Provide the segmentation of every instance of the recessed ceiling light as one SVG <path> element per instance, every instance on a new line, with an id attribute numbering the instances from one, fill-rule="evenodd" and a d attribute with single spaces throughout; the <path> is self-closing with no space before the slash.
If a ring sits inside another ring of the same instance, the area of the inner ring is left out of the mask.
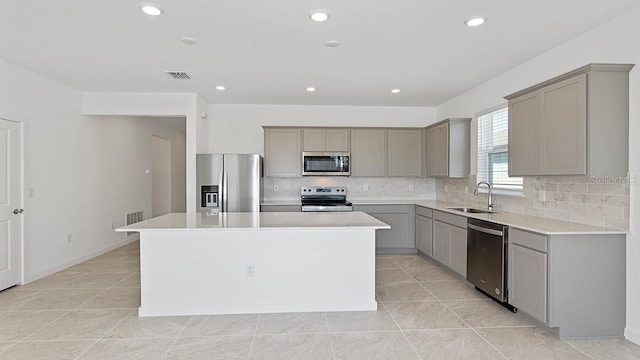
<path id="1" fill-rule="evenodd" d="M 465 22 L 466 25 L 470 27 L 473 27 L 481 25 L 486 21 L 486 18 L 482 17 L 474 17 L 467 19 Z"/>
<path id="2" fill-rule="evenodd" d="M 341 43 L 339 41 L 335 40 L 329 40 L 331 41 L 327 41 L 325 45 L 328 47 L 337 47 L 341 45 Z"/>
<path id="3" fill-rule="evenodd" d="M 197 44 L 197 40 L 194 38 L 188 37 L 185 37 L 181 38 L 181 40 L 182 42 L 189 45 L 193 45 Z"/>
<path id="4" fill-rule="evenodd" d="M 312 86 L 306 88 L 307 93 L 308 92 L 315 92 L 316 90 L 316 88 L 314 87 L 310 87 Z"/>
<path id="5" fill-rule="evenodd" d="M 142 3 L 141 5 L 140 3 L 140 8 L 145 14 L 153 16 L 157 16 L 163 14 L 164 10 L 160 7 L 157 5 L 150 3 Z"/>
<path id="6" fill-rule="evenodd" d="M 390 90 L 390 92 L 395 94 L 400 93 L 401 90 L 396 88 L 397 89 L 394 89 Z"/>
<path id="7" fill-rule="evenodd" d="M 217 90 L 222 91 L 226 90 L 226 87 L 222 85 L 219 85 L 215 87 L 216 89 Z"/>
<path id="8" fill-rule="evenodd" d="M 323 10 L 314 10 L 309 16 L 312 20 L 318 22 L 322 22 L 326 21 L 329 17 L 329 13 L 327 11 Z"/>

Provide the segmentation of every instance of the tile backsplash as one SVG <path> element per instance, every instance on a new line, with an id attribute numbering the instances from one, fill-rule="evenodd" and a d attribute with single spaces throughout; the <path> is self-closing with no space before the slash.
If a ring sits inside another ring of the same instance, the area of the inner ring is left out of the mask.
<path id="1" fill-rule="evenodd" d="M 523 196 L 514 196 L 494 194 L 493 201 L 495 210 L 524 214 L 619 229 L 628 230 L 630 202 L 629 197 L 630 183 L 626 178 L 602 179 L 585 176 L 580 177 L 570 176 L 532 176 L 523 178 L 524 187 Z M 482 193 L 477 196 L 473 195 L 477 178 L 473 175 L 468 178 L 462 179 L 436 179 L 436 198 L 439 200 L 483 207 L 487 205 L 487 193 Z"/>
<path id="2" fill-rule="evenodd" d="M 347 186 L 347 200 L 403 200 L 408 199 L 435 200 L 435 192 L 436 182 L 434 178 L 394 177 L 343 177 L 339 176 L 327 177 L 309 176 L 311 177 L 282 178 L 264 177 L 264 202 L 277 201 L 300 200 L 300 189 L 304 186 Z M 279 191 L 273 191 L 276 186 Z"/>

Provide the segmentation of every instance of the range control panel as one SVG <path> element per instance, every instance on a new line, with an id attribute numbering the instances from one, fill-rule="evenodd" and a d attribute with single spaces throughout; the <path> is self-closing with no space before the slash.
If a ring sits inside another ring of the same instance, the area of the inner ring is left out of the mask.
<path id="1" fill-rule="evenodd" d="M 302 187 L 301 191 L 301 195 L 346 195 L 346 187 Z"/>

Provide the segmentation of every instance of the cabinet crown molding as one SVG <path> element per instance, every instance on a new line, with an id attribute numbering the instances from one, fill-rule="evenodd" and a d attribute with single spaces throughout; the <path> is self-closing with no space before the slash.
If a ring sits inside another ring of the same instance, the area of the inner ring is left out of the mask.
<path id="1" fill-rule="evenodd" d="M 583 73 L 594 72 L 629 72 L 634 66 L 634 64 L 617 64 L 595 63 L 591 63 L 548 80 L 511 94 L 504 97 L 505 99 L 509 100 L 550 85 L 570 78 Z"/>

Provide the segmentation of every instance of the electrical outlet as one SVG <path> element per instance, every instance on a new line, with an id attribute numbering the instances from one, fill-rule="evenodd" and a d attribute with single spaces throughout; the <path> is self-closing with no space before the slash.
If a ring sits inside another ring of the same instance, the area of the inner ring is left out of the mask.
<path id="1" fill-rule="evenodd" d="M 368 184 L 364 184 L 363 187 L 363 191 L 368 191 L 369 189 L 369 188 Z"/>
<path id="2" fill-rule="evenodd" d="M 115 230 L 116 227 L 114 222 L 111 222 L 110 226 L 111 230 Z"/>
<path id="3" fill-rule="evenodd" d="M 414 191 L 414 185 L 412 184 L 409 185 L 409 190 L 410 192 Z"/>
<path id="4" fill-rule="evenodd" d="M 279 186 L 278 185 L 274 185 L 273 187 L 273 191 L 276 192 L 280 191 L 279 190 Z"/>
<path id="5" fill-rule="evenodd" d="M 28 188 L 28 198 L 34 198 L 35 196 L 35 192 L 34 188 Z"/>
<path id="6" fill-rule="evenodd" d="M 448 191 L 448 187 L 446 184 L 444 187 L 444 192 L 447 193 Z"/>
<path id="7" fill-rule="evenodd" d="M 66 241 L 67 243 L 71 243 L 72 241 L 72 234 L 70 233 L 69 232 L 66 236 Z"/>
<path id="8" fill-rule="evenodd" d="M 545 191 L 539 191 L 539 201 L 544 202 L 546 200 Z"/>
<path id="9" fill-rule="evenodd" d="M 467 186 L 465 186 L 464 190 L 465 194 L 468 194 L 469 192 L 469 187 Z"/>
<path id="10" fill-rule="evenodd" d="M 246 264 L 245 267 L 245 272 L 247 277 L 251 277 L 255 276 L 255 265 L 253 264 Z"/>

